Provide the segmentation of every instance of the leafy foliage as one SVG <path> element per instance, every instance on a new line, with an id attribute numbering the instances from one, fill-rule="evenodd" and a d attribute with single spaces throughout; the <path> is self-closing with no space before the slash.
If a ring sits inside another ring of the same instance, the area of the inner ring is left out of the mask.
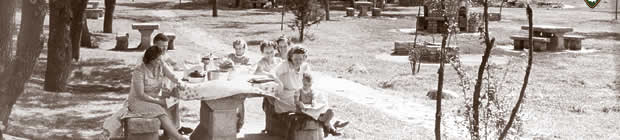
<path id="1" fill-rule="evenodd" d="M 299 38 L 302 43 L 304 41 L 303 37 L 309 34 L 305 33 L 306 29 L 313 25 L 318 24 L 322 21 L 325 14 L 323 10 L 321 10 L 321 6 L 319 0 L 290 0 L 287 2 L 287 6 L 295 16 L 292 23 L 287 26 L 293 30 L 297 30 L 299 33 Z"/>

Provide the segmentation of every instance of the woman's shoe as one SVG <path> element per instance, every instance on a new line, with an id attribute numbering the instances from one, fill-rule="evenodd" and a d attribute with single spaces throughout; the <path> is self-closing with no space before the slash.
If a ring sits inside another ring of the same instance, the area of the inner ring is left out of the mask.
<path id="1" fill-rule="evenodd" d="M 336 121 L 334 125 L 335 128 L 342 128 L 346 127 L 349 123 L 350 122 L 346 121 L 342 123 L 339 122 L 341 121 Z"/>
<path id="2" fill-rule="evenodd" d="M 181 127 L 178 131 L 180 134 L 185 135 L 191 134 L 193 131 L 193 129 L 185 127 Z"/>
<path id="3" fill-rule="evenodd" d="M 334 129 L 330 129 L 329 132 L 332 136 L 340 136 L 343 134 L 339 132 L 338 132 Z"/>

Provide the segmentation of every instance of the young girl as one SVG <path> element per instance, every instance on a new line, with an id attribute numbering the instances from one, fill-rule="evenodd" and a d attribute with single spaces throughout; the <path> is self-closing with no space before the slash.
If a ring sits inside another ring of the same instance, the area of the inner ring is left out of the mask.
<path id="1" fill-rule="evenodd" d="M 233 42 L 233 47 L 235 51 L 235 52 L 228 55 L 227 58 L 233 61 L 235 64 L 236 65 L 242 64 L 243 65 L 248 65 L 249 63 L 249 57 L 245 56 L 245 52 L 247 48 L 247 44 L 244 40 L 240 39 L 238 39 Z"/>
<path id="2" fill-rule="evenodd" d="M 312 87 L 313 80 L 309 73 L 303 73 L 303 87 L 296 92 L 294 96 L 295 100 L 295 104 L 298 112 L 302 112 L 308 115 L 314 119 L 317 120 L 323 124 L 324 135 L 332 134 L 334 136 L 339 136 L 343 134 L 338 132 L 337 133 L 336 128 L 341 128 L 346 126 L 350 122 L 345 122 L 341 124 L 338 120 L 333 126 L 330 123 L 330 122 L 334 115 L 334 112 L 328 108 L 327 99 L 327 95 L 325 94 L 317 93 L 313 92 Z"/>
<path id="3" fill-rule="evenodd" d="M 271 75 L 269 72 L 278 64 L 279 64 L 283 61 L 275 56 L 276 43 L 275 43 L 271 41 L 265 41 L 265 40 L 261 42 L 260 46 L 260 50 L 263 56 L 259 61 L 258 60 L 257 67 L 255 73 L 257 75 Z"/>

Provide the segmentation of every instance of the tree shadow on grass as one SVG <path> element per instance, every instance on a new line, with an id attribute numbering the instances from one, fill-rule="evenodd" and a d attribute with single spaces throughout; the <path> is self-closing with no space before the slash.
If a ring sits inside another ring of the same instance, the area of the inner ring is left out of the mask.
<path id="1" fill-rule="evenodd" d="M 591 38 L 603 40 L 611 40 L 620 41 L 620 33 L 614 32 L 579 32 L 573 32 L 576 34 L 581 35 L 586 37 L 586 39 Z"/>
<path id="2" fill-rule="evenodd" d="M 132 66 L 126 65 L 122 59 L 102 58 L 89 58 L 91 59 L 81 60 L 78 64 L 74 64 L 72 73 L 68 81 L 68 90 L 74 94 L 95 94 L 109 92 L 124 93 L 128 93 L 131 80 Z M 43 57 L 36 65 L 33 73 L 31 82 L 43 86 L 47 62 L 47 60 Z"/>

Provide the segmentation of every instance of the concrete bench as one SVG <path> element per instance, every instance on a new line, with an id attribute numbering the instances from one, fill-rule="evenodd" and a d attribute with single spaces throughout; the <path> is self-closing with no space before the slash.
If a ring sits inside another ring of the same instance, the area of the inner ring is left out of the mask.
<path id="1" fill-rule="evenodd" d="M 566 49 L 575 50 L 581 50 L 581 41 L 586 38 L 584 36 L 576 35 L 565 35 L 564 38 L 565 43 L 565 47 Z"/>
<path id="2" fill-rule="evenodd" d="M 175 49 L 174 42 L 174 41 L 176 37 L 177 36 L 173 33 L 171 33 L 167 32 L 163 34 L 169 39 L 168 43 L 168 47 L 167 50 L 173 50 Z"/>
<path id="3" fill-rule="evenodd" d="M 159 131 L 161 127 L 161 123 L 159 119 L 157 118 L 148 118 L 134 117 L 130 117 L 128 118 L 124 118 L 123 120 L 124 132 L 126 139 L 147 140 L 159 140 Z"/>
<path id="4" fill-rule="evenodd" d="M 87 4 L 87 9 L 99 9 L 99 6 L 101 2 L 99 1 L 89 1 Z"/>
<path id="5" fill-rule="evenodd" d="M 293 134 L 288 134 L 291 135 L 293 140 L 323 140 L 324 138 L 324 133 L 322 125 L 319 121 L 313 120 L 311 117 L 303 115 L 295 115 L 292 117 L 297 117 L 292 120 L 291 127 L 292 131 L 288 131 L 292 133 Z M 294 120 L 295 119 L 299 119 L 298 121 Z"/>
<path id="6" fill-rule="evenodd" d="M 514 50 L 522 50 L 525 48 L 530 48 L 529 45 L 529 39 L 528 35 L 512 35 L 510 38 L 514 40 Z M 538 37 L 533 37 L 534 45 L 534 51 L 545 51 L 547 48 L 547 46 L 550 42 L 550 38 Z"/>
<path id="7" fill-rule="evenodd" d="M 102 9 L 85 9 L 85 12 L 86 18 L 93 19 L 98 19 L 98 18 L 103 16 L 104 12 L 104 10 Z"/>
<path id="8" fill-rule="evenodd" d="M 377 17 L 381 16 L 381 14 L 382 10 L 379 8 L 372 8 L 372 15 L 373 17 Z"/>
<path id="9" fill-rule="evenodd" d="M 354 15 L 355 9 L 351 7 L 347 7 L 346 10 L 346 16 L 349 17 L 353 17 Z"/>
<path id="10" fill-rule="evenodd" d="M 125 32 L 121 32 L 116 34 L 116 45 L 114 49 L 117 50 L 124 50 L 128 49 L 128 40 L 129 34 Z"/>
<path id="11" fill-rule="evenodd" d="M 159 29 L 159 24 L 155 23 L 136 23 L 132 24 L 132 29 L 137 30 L 141 33 L 141 42 L 137 49 L 139 49 L 143 50 L 149 48 L 151 45 L 151 36 L 154 30 Z"/>
<path id="12" fill-rule="evenodd" d="M 414 41 L 395 41 L 394 44 L 393 55 L 408 55 L 411 48 L 414 48 Z M 416 47 L 422 47 L 425 45 L 421 42 L 415 42 L 417 43 Z"/>

